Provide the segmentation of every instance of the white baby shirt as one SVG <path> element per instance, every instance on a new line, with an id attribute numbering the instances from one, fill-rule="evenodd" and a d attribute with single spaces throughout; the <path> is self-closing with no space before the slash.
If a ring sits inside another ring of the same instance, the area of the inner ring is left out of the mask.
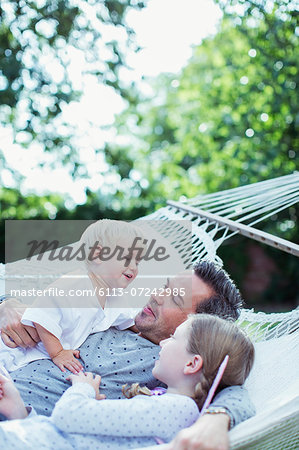
<path id="1" fill-rule="evenodd" d="M 49 286 L 43 296 L 38 298 L 32 307 L 26 309 L 21 321 L 24 325 L 34 326 L 33 322 L 38 323 L 59 339 L 64 349 L 77 349 L 91 333 L 106 330 L 112 325 L 120 329 L 124 329 L 134 325 L 134 318 L 139 310 L 131 308 L 121 308 L 122 297 L 111 297 L 106 299 L 105 309 L 103 310 L 95 294 L 95 290 L 89 277 L 78 271 L 60 278 Z M 10 349 L 0 340 L 0 362 L 9 372 L 24 366 L 35 360 L 50 358 L 42 342 L 40 342 L 33 348 L 24 349 L 22 348 Z"/>

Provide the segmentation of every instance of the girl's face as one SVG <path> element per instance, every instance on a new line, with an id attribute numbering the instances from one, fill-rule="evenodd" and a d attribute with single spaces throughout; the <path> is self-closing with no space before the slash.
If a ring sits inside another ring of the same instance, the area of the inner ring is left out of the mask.
<path id="1" fill-rule="evenodd" d="M 192 359 L 192 354 L 187 351 L 186 347 L 187 347 L 190 330 L 190 319 L 189 319 L 176 328 L 175 333 L 171 337 L 160 342 L 161 350 L 159 354 L 159 360 L 157 360 L 152 371 L 154 377 L 158 379 L 170 387 L 176 386 L 179 381 L 184 375 L 184 367 Z"/>

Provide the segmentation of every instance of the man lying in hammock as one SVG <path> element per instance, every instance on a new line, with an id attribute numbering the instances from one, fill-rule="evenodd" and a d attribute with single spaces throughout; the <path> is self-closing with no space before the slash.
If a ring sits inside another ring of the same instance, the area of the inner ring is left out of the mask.
<path id="1" fill-rule="evenodd" d="M 121 386 L 126 383 L 138 382 L 152 388 L 156 386 L 157 381 L 152 376 L 151 371 L 152 365 L 160 350 L 158 345 L 161 340 L 169 337 L 180 323 L 186 320 L 188 313 L 212 313 L 224 317 L 238 318 L 242 301 L 239 293 L 234 284 L 223 270 L 209 262 L 199 262 L 194 268 L 192 279 L 192 290 L 190 286 L 190 277 L 181 275 L 170 280 L 170 288 L 185 288 L 185 295 L 180 299 L 180 303 L 170 294 L 152 297 L 135 319 L 135 328 L 128 330 L 118 330 L 113 328 L 90 335 L 80 347 L 80 357 L 85 370 L 102 375 L 101 392 L 109 398 L 121 398 Z M 190 428 L 182 431 L 172 444 L 172 448 L 190 448 L 191 444 L 196 442 L 196 449 L 228 449 L 228 429 L 253 415 L 254 409 L 245 390 L 240 386 L 234 386 L 223 390 L 216 396 L 209 411 Z M 50 415 L 57 401 L 70 384 L 66 380 L 68 374 L 60 371 L 51 360 L 43 359 L 32 363 L 11 373 L 26 405 L 34 407 L 38 414 Z M 12 343 L 7 337 L 11 336 L 23 345 L 26 335 L 26 344 L 33 343 L 36 337 L 29 329 L 16 322 L 17 312 L 13 313 L 4 303 L 1 307 L 2 337 L 5 343 Z"/>

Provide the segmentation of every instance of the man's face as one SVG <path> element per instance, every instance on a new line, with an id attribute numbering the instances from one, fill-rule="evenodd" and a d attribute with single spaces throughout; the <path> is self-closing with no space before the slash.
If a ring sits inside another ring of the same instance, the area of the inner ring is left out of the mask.
<path id="1" fill-rule="evenodd" d="M 167 339 L 172 334 L 179 325 L 187 319 L 188 314 L 196 313 L 196 305 L 214 294 L 213 290 L 197 276 L 189 271 L 187 271 L 167 281 L 164 291 L 161 295 L 152 295 L 149 301 L 140 313 L 135 317 L 135 324 L 142 336 L 157 344 L 163 339 Z M 177 293 L 182 295 L 174 295 Z"/>

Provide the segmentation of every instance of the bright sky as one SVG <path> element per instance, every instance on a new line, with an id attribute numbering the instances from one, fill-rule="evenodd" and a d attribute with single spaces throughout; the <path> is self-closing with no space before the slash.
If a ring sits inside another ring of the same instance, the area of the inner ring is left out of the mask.
<path id="1" fill-rule="evenodd" d="M 103 182 L 103 178 L 98 172 L 97 167 L 103 168 L 103 163 L 101 155 L 96 155 L 93 149 L 100 147 L 107 139 L 111 138 L 111 132 L 100 129 L 100 125 L 113 124 L 115 115 L 120 113 L 124 107 L 124 102 L 111 88 L 100 85 L 93 76 L 82 78 L 80 55 L 74 53 L 71 74 L 74 85 L 83 88 L 84 92 L 80 103 L 72 103 L 63 110 L 64 119 L 76 127 L 78 135 L 77 141 L 81 149 L 81 158 L 87 166 L 90 172 L 90 178 L 73 181 L 64 168 L 53 170 L 36 168 L 37 162 L 45 159 L 41 148 L 32 145 L 29 150 L 25 150 L 17 144 L 13 144 L 12 136 L 8 129 L 0 129 L 0 136 L 3 152 L 9 165 L 23 174 L 26 178 L 22 187 L 22 193 L 33 191 L 40 194 L 48 192 L 57 192 L 70 195 L 76 203 L 84 203 L 85 199 L 84 188 L 89 187 L 92 191 L 100 188 Z M 215 32 L 217 23 L 221 17 L 221 12 L 212 0 L 149 0 L 148 6 L 139 12 L 135 11 L 128 14 L 128 23 L 136 30 L 137 41 L 143 50 L 129 56 L 128 61 L 133 70 L 123 72 L 122 77 L 140 82 L 142 76 L 156 76 L 163 72 L 169 72 L 178 73 L 186 63 L 192 54 L 192 46 L 200 43 L 203 38 Z M 5 186 L 14 187 L 14 181 L 9 171 L 3 170 L 2 180 Z M 146 89 L 144 82 L 140 87 Z"/>

